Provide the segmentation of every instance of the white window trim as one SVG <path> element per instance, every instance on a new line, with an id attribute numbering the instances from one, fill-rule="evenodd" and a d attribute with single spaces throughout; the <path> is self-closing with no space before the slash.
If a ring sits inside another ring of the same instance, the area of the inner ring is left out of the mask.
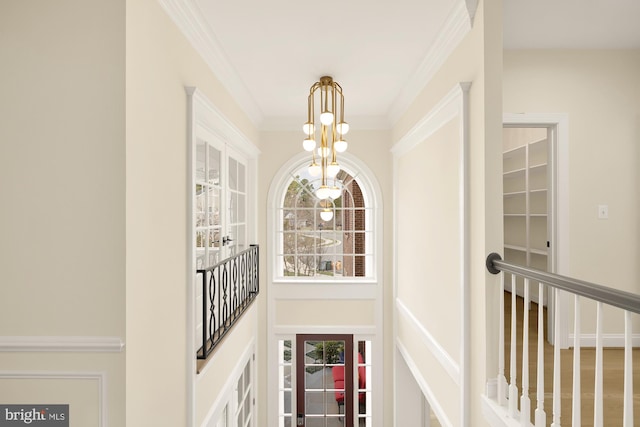
<path id="1" fill-rule="evenodd" d="M 187 391 L 187 403 L 186 426 L 195 426 L 196 402 L 196 359 L 194 353 L 196 339 L 195 335 L 196 315 L 196 291 L 194 286 L 196 265 L 195 242 L 195 225 L 193 215 L 195 211 L 195 200 L 193 196 L 193 189 L 195 185 L 195 162 L 197 134 L 197 129 L 202 128 L 220 137 L 220 139 L 247 158 L 247 175 L 246 190 L 248 195 L 246 200 L 247 224 L 247 238 L 249 242 L 257 242 L 258 218 L 257 211 L 257 195 L 258 191 L 257 174 L 257 159 L 261 151 L 230 121 L 221 112 L 208 98 L 204 93 L 196 88 L 186 86 L 185 90 L 187 97 L 187 170 L 186 189 L 187 193 L 186 240 L 187 266 L 185 288 L 187 304 L 185 363 L 186 367 Z"/>
<path id="2" fill-rule="evenodd" d="M 372 258 L 371 275 L 361 278 L 329 279 L 303 278 L 299 277 L 283 277 L 278 274 L 278 245 L 279 241 L 275 233 L 280 233 L 282 219 L 280 214 L 286 189 L 291 179 L 291 172 L 300 168 L 307 164 L 310 156 L 306 152 L 302 152 L 292 158 L 280 168 L 274 177 L 268 193 L 267 218 L 268 230 L 273 230 L 267 233 L 267 266 L 272 284 L 292 284 L 309 285 L 323 283 L 327 284 L 336 283 L 347 285 L 352 283 L 363 284 L 376 284 L 382 276 L 382 235 L 383 231 L 382 222 L 382 195 L 374 174 L 365 163 L 349 153 L 341 153 L 341 164 L 347 172 L 357 172 L 356 179 L 361 187 L 365 198 L 365 206 L 371 214 L 366 230 L 373 232 L 371 245 L 365 252 L 373 254 Z"/>

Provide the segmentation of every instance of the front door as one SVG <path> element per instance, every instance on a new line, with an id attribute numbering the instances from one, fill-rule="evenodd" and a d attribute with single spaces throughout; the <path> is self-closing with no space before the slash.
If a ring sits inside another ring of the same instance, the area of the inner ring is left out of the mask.
<path id="1" fill-rule="evenodd" d="M 353 335 L 339 334 L 296 335 L 296 400 L 297 416 L 294 425 L 309 427 L 354 427 L 354 392 Z"/>

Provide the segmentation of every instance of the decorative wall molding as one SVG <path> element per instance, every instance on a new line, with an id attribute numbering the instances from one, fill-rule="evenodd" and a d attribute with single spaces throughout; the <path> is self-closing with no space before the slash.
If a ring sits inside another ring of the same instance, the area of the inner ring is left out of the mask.
<path id="1" fill-rule="evenodd" d="M 0 352 L 121 352 L 125 345 L 121 338 L 117 337 L 87 336 L 0 336 Z"/>
<path id="2" fill-rule="evenodd" d="M 472 9 L 474 16 L 477 5 L 477 0 L 457 1 L 439 34 L 437 38 L 421 63 L 392 105 L 389 112 L 389 120 L 394 125 L 406 111 L 417 96 L 440 69 L 449 56 L 472 29 L 473 16 L 469 13 Z M 468 7 L 467 3 L 476 3 L 476 7 Z"/>
<path id="3" fill-rule="evenodd" d="M 263 115 L 259 108 L 231 65 L 219 42 L 209 29 L 207 23 L 202 19 L 202 14 L 193 0 L 158 0 L 161 6 L 200 55 L 210 68 L 219 81 L 235 99 L 254 125 L 259 125 L 263 119 Z"/>
<path id="4" fill-rule="evenodd" d="M 334 325 L 313 325 L 309 326 L 305 325 L 278 325 L 273 327 L 273 331 L 274 335 L 294 336 L 301 333 L 310 334 L 345 334 L 364 335 L 375 336 L 377 332 L 376 326 L 358 325 L 342 325 L 338 326 Z"/>
<path id="5" fill-rule="evenodd" d="M 434 413 L 440 422 L 441 425 L 445 427 L 452 427 L 453 425 L 441 405 L 437 397 L 437 396 L 429 386 L 427 382 L 422 375 L 417 365 L 411 356 L 410 353 L 399 339 L 396 339 L 396 345 L 397 349 L 403 358 L 413 377 L 425 396 Z"/>
<path id="6" fill-rule="evenodd" d="M 108 427 L 107 406 L 107 372 L 54 371 L 0 371 L 0 380 L 5 379 L 43 380 L 92 380 L 97 381 L 98 391 L 98 409 L 99 427 Z"/>
<path id="7" fill-rule="evenodd" d="M 398 142 L 394 144 L 391 150 L 396 157 L 400 157 L 407 153 L 416 146 L 424 141 L 456 116 L 463 116 L 463 97 L 468 93 L 471 83 L 467 82 L 463 82 L 458 84 L 448 93 L 431 109 L 429 113 L 408 131 Z"/>
<path id="8" fill-rule="evenodd" d="M 419 334 L 427 348 L 438 361 L 444 369 L 457 385 L 460 385 L 460 366 L 452 357 L 429 332 L 420 322 L 406 305 L 397 297 L 396 302 L 397 311 L 405 317 L 411 325 Z"/>
<path id="9" fill-rule="evenodd" d="M 458 194 L 460 209 L 457 213 L 460 236 L 458 257 L 460 261 L 459 281 L 460 291 L 460 331 L 455 332 L 460 336 L 460 347 L 459 362 L 451 364 L 447 362 L 443 352 L 438 351 L 437 342 L 425 334 L 426 330 L 415 317 L 412 318 L 414 326 L 418 327 L 433 353 L 440 356 L 440 361 L 460 387 L 460 425 L 466 427 L 470 425 L 468 408 L 471 402 L 470 389 L 470 251 L 470 200 L 469 155 L 470 138 L 469 123 L 469 100 L 470 82 L 460 82 L 453 87 L 428 113 L 393 146 L 391 150 L 394 156 L 394 194 L 397 194 L 398 182 L 397 172 L 399 158 L 410 153 L 413 148 L 424 142 L 432 135 L 456 117 L 459 118 L 459 137 L 454 141 L 460 146 L 460 156 L 458 166 L 459 181 Z M 395 315 L 402 309 L 405 316 L 413 314 L 398 300 L 398 282 L 397 273 L 394 279 L 394 294 L 397 309 Z M 397 218 L 397 200 L 394 195 L 394 218 Z M 397 255 L 397 236 L 393 243 L 393 253 Z M 394 254 L 394 271 L 397 271 L 398 260 Z M 395 320 L 394 335 L 397 340 L 397 320 Z M 398 234 L 397 221 L 394 225 L 394 236 Z"/>

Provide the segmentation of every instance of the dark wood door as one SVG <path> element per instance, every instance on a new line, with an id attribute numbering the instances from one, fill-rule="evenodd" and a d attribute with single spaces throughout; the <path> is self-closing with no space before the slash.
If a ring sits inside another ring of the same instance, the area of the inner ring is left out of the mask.
<path id="1" fill-rule="evenodd" d="M 353 427 L 354 395 L 353 335 L 343 334 L 310 334 L 296 336 L 296 398 L 297 416 L 294 425 L 308 427 Z"/>

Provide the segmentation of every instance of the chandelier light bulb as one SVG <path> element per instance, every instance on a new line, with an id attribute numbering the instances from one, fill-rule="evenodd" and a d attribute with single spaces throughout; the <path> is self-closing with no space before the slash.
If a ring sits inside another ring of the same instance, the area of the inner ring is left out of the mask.
<path id="1" fill-rule="evenodd" d="M 327 177 L 333 179 L 336 177 L 340 170 L 340 165 L 336 162 L 331 162 L 327 167 Z"/>
<path id="2" fill-rule="evenodd" d="M 326 208 L 320 212 L 320 216 L 323 221 L 330 221 L 333 217 L 333 211 L 330 209 Z"/>
<path id="3" fill-rule="evenodd" d="M 305 151 L 311 152 L 316 146 L 316 141 L 310 137 L 303 141 L 303 147 Z"/>
<path id="4" fill-rule="evenodd" d="M 330 151 L 328 147 L 319 147 L 317 151 L 319 156 L 324 157 L 328 157 Z"/>
<path id="5" fill-rule="evenodd" d="M 325 185 L 321 185 L 316 191 L 316 195 L 318 199 L 323 200 L 329 198 L 330 194 L 330 188 Z"/>
<path id="6" fill-rule="evenodd" d="M 321 172 L 321 166 L 314 162 L 308 168 L 309 175 L 312 177 L 316 177 L 320 176 Z"/>
<path id="7" fill-rule="evenodd" d="M 349 124 L 346 122 L 341 122 L 336 125 L 336 129 L 339 134 L 344 135 L 348 133 L 349 129 Z"/>
<path id="8" fill-rule="evenodd" d="M 308 122 L 303 125 L 303 130 L 306 135 L 313 135 L 315 131 L 315 128 L 313 124 L 314 123 Z"/>
<path id="9" fill-rule="evenodd" d="M 320 116 L 321 123 L 326 126 L 332 125 L 334 117 L 332 112 L 326 111 L 328 112 L 323 112 Z"/>
<path id="10" fill-rule="evenodd" d="M 341 189 L 337 186 L 331 186 L 333 187 L 329 188 L 329 197 L 334 200 L 338 199 L 341 195 L 342 193 Z"/>
<path id="11" fill-rule="evenodd" d="M 345 152 L 348 146 L 348 143 L 345 141 L 341 139 L 339 140 L 334 142 L 334 148 L 336 152 L 341 153 Z"/>

